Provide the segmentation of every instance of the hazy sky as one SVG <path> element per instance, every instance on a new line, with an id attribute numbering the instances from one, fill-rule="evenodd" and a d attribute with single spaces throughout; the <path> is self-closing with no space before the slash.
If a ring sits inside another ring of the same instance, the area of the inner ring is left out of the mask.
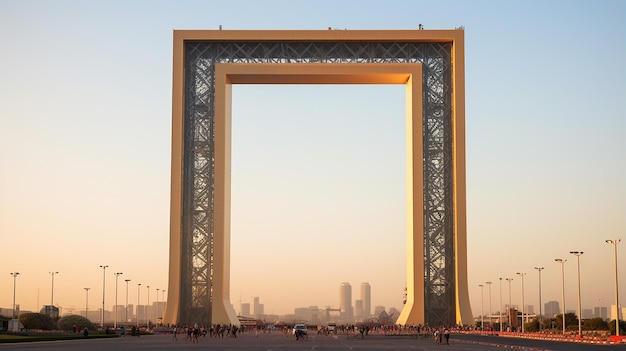
<path id="1" fill-rule="evenodd" d="M 172 49 L 172 29 L 298 29 L 416 29 L 420 23 L 427 29 L 465 28 L 468 243 L 470 297 L 475 316 L 481 309 L 479 285 L 492 280 L 492 310 L 499 310 L 499 277 L 512 277 L 512 304 L 521 304 L 521 284 L 516 272 L 525 272 L 525 302 L 538 308 L 538 273 L 533 267 L 543 267 L 542 301 L 561 300 L 561 269 L 555 258 L 565 258 L 566 308 L 576 309 L 576 259 L 569 250 L 585 251 L 580 260 L 583 309 L 614 303 L 613 248 L 603 240 L 626 237 L 626 28 L 626 3 L 622 1 L 180 1 L 0 1 L 0 179 L 0 242 L 3 271 L 0 282 L 0 307 L 12 308 L 13 279 L 8 273 L 18 271 L 16 303 L 31 311 L 51 302 L 51 271 L 56 271 L 54 303 L 66 308 L 85 308 L 85 287 L 90 287 L 89 309 L 101 307 L 103 271 L 98 265 L 106 265 L 106 305 L 108 310 L 115 300 L 115 272 L 120 272 L 119 303 L 125 303 L 124 279 L 130 279 L 129 303 L 137 303 L 137 283 L 141 283 L 142 305 L 147 302 L 146 284 L 150 286 L 150 300 L 156 300 L 156 288 L 167 289 L 168 273 Z M 233 113 L 232 297 L 234 308 L 258 295 L 267 313 L 293 313 L 293 308 L 313 305 L 338 307 L 340 282 L 351 282 L 356 300 L 362 281 L 372 285 L 372 305 L 400 308 L 405 279 L 405 219 L 404 88 L 400 86 L 234 86 Z M 626 245 L 618 245 L 621 301 L 626 301 Z M 503 283 L 503 304 L 508 301 L 508 286 Z M 488 290 L 484 289 L 484 310 L 488 311 Z"/>

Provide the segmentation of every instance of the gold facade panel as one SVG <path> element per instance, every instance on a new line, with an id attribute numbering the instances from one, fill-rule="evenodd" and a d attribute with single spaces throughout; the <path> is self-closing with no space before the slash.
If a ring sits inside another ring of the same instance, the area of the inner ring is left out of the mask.
<path id="1" fill-rule="evenodd" d="M 406 88 L 407 196 L 407 301 L 398 320 L 398 324 L 424 324 L 424 211 L 422 117 L 422 68 L 420 64 L 398 63 L 302 63 L 252 63 L 217 63 L 215 67 L 215 105 L 214 109 L 215 133 L 214 256 L 212 322 L 238 324 L 230 299 L 230 232 L 231 98 L 232 84 L 404 84 Z M 453 44 L 452 64 L 454 68 L 453 85 L 453 133 L 454 175 L 455 251 L 456 316 L 458 324 L 471 324 L 473 320 L 469 303 L 467 276 L 465 189 L 464 82 L 463 32 L 458 30 L 424 31 L 350 31 L 338 30 L 304 31 L 183 31 L 174 31 L 172 155 L 170 243 L 170 269 L 168 301 L 165 316 L 165 323 L 178 323 L 180 318 L 181 274 L 181 231 L 183 175 L 184 113 L 184 41 L 238 42 L 242 41 L 391 41 L 449 42 Z"/>

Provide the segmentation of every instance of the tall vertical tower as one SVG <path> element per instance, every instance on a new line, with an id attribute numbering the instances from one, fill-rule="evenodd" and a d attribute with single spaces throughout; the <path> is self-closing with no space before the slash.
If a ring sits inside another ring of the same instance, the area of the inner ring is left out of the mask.
<path id="1" fill-rule="evenodd" d="M 174 30 L 172 121 L 172 153 L 170 232 L 170 263 L 167 307 L 164 321 L 171 324 L 216 323 L 240 324 L 230 301 L 231 156 L 232 134 L 232 84 L 398 84 L 404 86 L 406 99 L 407 298 L 396 324 L 472 324 L 467 273 L 465 136 L 464 29 L 458 28 L 453 30 L 309 30 L 296 31 L 262 30 Z"/>
<path id="2" fill-rule="evenodd" d="M 254 297 L 253 300 L 253 314 L 254 318 L 258 318 L 261 313 L 259 298 L 260 297 Z"/>
<path id="3" fill-rule="evenodd" d="M 250 311 L 250 303 L 241 303 L 240 311 L 241 309 L 240 315 L 242 316 L 249 317 L 251 316 Z"/>
<path id="4" fill-rule="evenodd" d="M 349 320 L 353 318 L 352 297 L 352 291 L 351 286 L 348 282 L 344 282 L 340 284 L 339 299 L 339 303 L 341 318 L 345 320 Z"/>
<path id="5" fill-rule="evenodd" d="M 365 282 L 361 284 L 360 291 L 360 297 L 362 301 L 363 307 L 363 317 L 368 318 L 371 316 L 371 287 L 369 283 Z"/>

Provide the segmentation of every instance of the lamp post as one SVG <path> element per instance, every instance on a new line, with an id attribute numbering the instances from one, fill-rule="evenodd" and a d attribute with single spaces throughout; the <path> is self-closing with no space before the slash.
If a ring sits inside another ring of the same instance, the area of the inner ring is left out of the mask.
<path id="1" fill-rule="evenodd" d="M 129 320 L 128 319 L 128 283 L 132 280 L 128 279 L 125 279 L 126 285 L 126 290 L 125 315 L 125 320 L 124 324 L 127 324 Z"/>
<path id="2" fill-rule="evenodd" d="M 84 289 L 86 292 L 86 303 L 85 318 L 89 319 L 88 318 L 88 293 L 90 289 L 91 288 L 84 288 Z"/>
<path id="3" fill-rule="evenodd" d="M 146 315 L 146 323 L 148 330 L 150 326 L 149 319 L 149 315 L 148 311 L 150 302 L 150 297 L 149 299 L 150 293 L 150 287 L 151 286 L 147 285 L 147 301 L 145 313 Z"/>
<path id="4" fill-rule="evenodd" d="M 510 311 L 511 307 L 511 283 L 513 280 L 513 278 L 505 278 L 506 281 L 507 279 L 508 285 L 508 310 L 507 308 L 508 322 L 510 328 L 512 326 L 511 322 L 511 315 Z"/>
<path id="5" fill-rule="evenodd" d="M 57 274 L 60 272 L 48 272 L 50 273 L 52 277 L 51 294 L 51 306 L 54 306 L 54 278 L 55 274 Z"/>
<path id="6" fill-rule="evenodd" d="M 165 289 L 163 289 L 162 291 L 161 289 L 161 295 L 162 297 L 161 302 L 162 300 L 164 305 L 165 303 Z M 164 321 L 163 314 L 165 313 L 165 309 L 164 308 L 162 312 L 161 310 L 161 324 L 163 324 L 163 319 Z"/>
<path id="7" fill-rule="evenodd" d="M 118 272 L 114 273 L 114 274 L 116 278 L 115 293 L 115 298 L 114 317 L 114 329 L 118 328 L 117 327 L 117 323 L 118 317 L 117 313 L 118 309 L 118 281 L 119 275 L 121 275 L 124 273 Z"/>
<path id="8" fill-rule="evenodd" d="M 617 245 L 622 240 L 618 239 L 613 239 L 615 240 L 606 240 L 606 243 L 612 244 L 614 247 L 614 260 L 615 282 L 615 288 L 616 310 L 616 336 L 619 336 L 619 319 L 620 313 L 618 289 L 618 272 L 617 267 L 618 269 L 617 262 Z"/>
<path id="9" fill-rule="evenodd" d="M 137 328 L 139 328 L 139 312 L 140 294 L 140 288 L 141 284 L 139 283 L 137 284 L 138 288 L 137 302 L 136 315 L 136 320 Z"/>
<path id="10" fill-rule="evenodd" d="M 9 273 L 13 276 L 14 280 L 13 303 L 12 315 L 12 319 L 15 319 L 16 317 L 15 312 L 16 302 L 16 280 L 17 276 L 21 273 L 17 272 L 11 272 L 13 273 Z"/>
<path id="11" fill-rule="evenodd" d="M 562 315 L 563 319 L 562 332 L 564 335 L 566 330 L 565 313 L 565 290 L 564 269 L 564 265 L 567 260 L 558 258 L 554 260 L 562 265 L 562 305 L 563 311 Z"/>
<path id="12" fill-rule="evenodd" d="M 504 279 L 500 277 L 499 280 L 500 281 L 499 286 L 499 322 L 500 326 L 499 331 L 502 332 L 502 326 L 503 328 L 502 319 L 502 306 L 503 308 L 502 301 L 502 279 Z"/>
<path id="13" fill-rule="evenodd" d="M 105 274 L 107 266 L 109 265 L 100 265 L 100 269 L 101 267 L 103 270 L 103 288 L 102 293 L 103 291 L 102 298 L 102 305 L 101 322 L 100 326 L 103 327 L 104 327 L 104 320 L 105 300 L 105 288 L 106 274 Z"/>
<path id="14" fill-rule="evenodd" d="M 539 332 L 541 332 L 542 328 L 542 302 L 541 283 L 541 271 L 545 268 L 543 267 L 534 267 L 537 271 L 538 269 L 539 277 Z"/>
<path id="15" fill-rule="evenodd" d="M 524 333 L 525 313 L 525 308 L 524 303 L 525 305 L 524 296 L 524 276 L 527 274 L 525 273 L 518 272 L 517 274 L 521 276 L 521 287 L 522 307 L 522 313 L 521 328 L 521 332 Z"/>
<path id="16" fill-rule="evenodd" d="M 582 338 L 582 332 L 581 311 L 581 296 L 580 275 L 580 256 L 585 252 L 579 251 L 570 251 L 570 254 L 575 255 L 577 258 L 577 262 L 578 284 L 578 311 L 579 337 Z"/>
<path id="17" fill-rule="evenodd" d="M 492 312 L 491 287 L 492 282 L 486 282 L 485 284 L 489 285 L 488 286 L 489 307 L 489 325 L 491 331 L 492 329 Z"/>

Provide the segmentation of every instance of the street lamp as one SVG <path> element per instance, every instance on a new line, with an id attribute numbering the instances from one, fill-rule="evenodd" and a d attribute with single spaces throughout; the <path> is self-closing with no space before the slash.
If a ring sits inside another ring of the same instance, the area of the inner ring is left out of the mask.
<path id="1" fill-rule="evenodd" d="M 117 317 L 118 305 L 118 281 L 119 275 L 121 275 L 124 273 L 118 272 L 114 273 L 114 274 L 116 278 L 115 292 L 115 296 L 114 319 L 114 329 L 117 328 L 117 323 L 118 315 Z"/>
<path id="2" fill-rule="evenodd" d="M 51 306 L 54 306 L 54 275 L 60 273 L 58 272 L 48 272 L 51 274 L 52 278 L 51 295 Z"/>
<path id="3" fill-rule="evenodd" d="M 542 326 L 542 301 L 541 296 L 542 298 L 541 289 L 541 271 L 545 268 L 543 267 L 534 267 L 537 271 L 538 269 L 539 277 L 539 332 L 541 332 Z"/>
<path id="4" fill-rule="evenodd" d="M 484 331 L 484 321 L 483 304 L 483 300 L 484 302 L 483 295 L 483 287 L 484 287 L 481 283 L 479 286 L 481 289 L 481 331 Z"/>
<path id="5" fill-rule="evenodd" d="M 554 260 L 562 265 L 562 305 L 563 311 L 562 315 L 563 319 L 562 332 L 564 335 L 566 331 L 565 312 L 565 290 L 564 269 L 564 265 L 567 260 L 558 258 Z"/>
<path id="6" fill-rule="evenodd" d="M 492 282 L 486 282 L 485 284 L 489 285 L 488 286 L 489 305 L 489 323 L 490 331 L 492 328 L 492 312 L 491 287 Z"/>
<path id="7" fill-rule="evenodd" d="M 570 254 L 574 255 L 577 257 L 577 261 L 578 283 L 578 309 L 579 333 L 579 337 L 582 338 L 582 332 L 581 311 L 581 296 L 580 275 L 580 256 L 585 252 L 579 251 L 570 251 Z"/>
<path id="8" fill-rule="evenodd" d="M 12 318 L 15 319 L 16 317 L 15 312 L 16 302 L 16 280 L 17 276 L 21 273 L 17 272 L 11 272 L 13 273 L 9 273 L 13 276 L 14 280 L 14 286 L 13 299 L 13 303 Z"/>
<path id="9" fill-rule="evenodd" d="M 138 292 L 137 299 L 136 316 L 136 320 L 137 328 L 139 328 L 139 312 L 140 294 L 140 288 L 141 284 L 139 282 L 138 285 Z"/>
<path id="10" fill-rule="evenodd" d="M 106 268 L 109 266 L 107 265 L 100 265 L 101 266 L 99 267 L 103 269 L 103 277 L 102 304 L 101 322 L 100 326 L 103 327 L 104 327 L 104 320 L 105 300 L 105 286 L 106 274 L 105 276 Z"/>
<path id="11" fill-rule="evenodd" d="M 502 319 L 502 306 L 503 308 L 502 301 L 502 279 L 504 279 L 500 277 L 499 280 L 500 281 L 499 286 L 499 318 L 500 326 L 499 331 L 502 332 L 502 326 L 503 328 Z"/>
<path id="12" fill-rule="evenodd" d="M 511 315 L 510 311 L 511 307 L 511 283 L 513 280 L 513 278 L 505 278 L 506 281 L 507 279 L 508 285 L 508 293 L 509 297 L 508 302 L 508 310 L 507 308 L 508 321 L 509 327 L 512 327 L 511 320 Z"/>
<path id="13" fill-rule="evenodd" d="M 521 328 L 521 332 L 524 333 L 525 315 L 525 308 L 524 303 L 525 305 L 524 298 L 524 276 L 527 274 L 518 272 L 517 274 L 521 276 L 521 285 L 522 305 L 522 315 Z"/>
<path id="14" fill-rule="evenodd" d="M 616 308 L 616 336 L 619 336 L 619 319 L 620 313 L 618 289 L 618 281 L 617 258 L 617 245 L 622 240 L 618 239 L 613 239 L 615 240 L 606 240 L 605 239 L 606 243 L 612 244 L 614 247 L 614 260 L 615 282 L 615 288 Z"/>
<path id="15" fill-rule="evenodd" d="M 126 284 L 126 294 L 125 311 L 125 320 L 124 324 L 127 324 L 128 322 L 128 283 L 132 280 L 128 279 L 127 279 L 125 280 Z"/>
<path id="16" fill-rule="evenodd" d="M 89 319 L 88 318 L 88 290 L 89 292 L 90 288 L 84 288 L 84 289 L 86 292 L 86 303 L 85 318 Z"/>
<path id="17" fill-rule="evenodd" d="M 161 291 L 161 296 L 164 297 L 160 300 L 162 300 L 164 305 L 165 305 L 165 289 L 164 289 L 162 290 Z M 161 311 L 161 324 L 163 324 L 163 319 L 164 321 L 163 314 L 165 314 L 165 310 Z"/>

